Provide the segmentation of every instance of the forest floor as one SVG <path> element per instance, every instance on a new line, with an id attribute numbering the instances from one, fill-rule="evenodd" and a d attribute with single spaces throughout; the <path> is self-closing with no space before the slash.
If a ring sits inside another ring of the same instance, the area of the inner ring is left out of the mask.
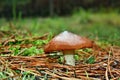
<path id="1" fill-rule="evenodd" d="M 120 80 L 120 26 L 120 16 L 117 12 L 113 12 L 105 13 L 106 12 L 93 13 L 88 11 L 80 10 L 82 11 L 72 14 L 74 15 L 63 17 L 56 17 L 58 16 L 51 18 L 48 17 L 44 18 L 20 18 L 16 21 L 6 21 L 4 18 L 0 19 L 0 66 L 0 79 L 3 80 L 55 80 L 59 79 L 68 80 L 109 80 Z M 71 66 L 64 64 L 64 59 L 63 54 L 56 54 L 60 52 L 55 53 L 51 52 L 51 54 L 45 54 L 44 50 L 44 46 L 56 35 L 61 32 L 66 30 L 69 31 L 78 35 L 84 36 L 94 41 L 94 43 L 98 46 L 96 46 L 92 48 L 88 48 L 76 50 L 76 54 L 74 55 L 76 62 L 76 66 Z"/>

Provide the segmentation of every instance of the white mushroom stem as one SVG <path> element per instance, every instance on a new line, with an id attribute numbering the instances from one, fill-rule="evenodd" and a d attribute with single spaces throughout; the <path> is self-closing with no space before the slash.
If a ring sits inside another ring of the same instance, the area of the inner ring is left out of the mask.
<path id="1" fill-rule="evenodd" d="M 68 51 L 63 51 L 65 60 L 65 64 L 66 64 L 70 65 L 75 66 L 74 51 L 75 50 L 66 50 Z"/>

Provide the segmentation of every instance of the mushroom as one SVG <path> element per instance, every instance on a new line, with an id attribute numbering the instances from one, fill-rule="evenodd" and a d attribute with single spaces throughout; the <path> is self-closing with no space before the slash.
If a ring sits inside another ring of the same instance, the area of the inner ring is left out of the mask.
<path id="1" fill-rule="evenodd" d="M 90 40 L 84 37 L 82 37 L 67 31 L 65 31 L 61 33 L 53 38 L 49 43 L 45 45 L 44 50 L 47 54 L 47 52 L 58 51 L 62 51 L 63 52 L 66 64 L 70 65 L 75 66 L 75 61 L 74 56 L 76 48 L 77 49 L 84 48 L 88 48 L 93 46 L 93 41 Z"/>

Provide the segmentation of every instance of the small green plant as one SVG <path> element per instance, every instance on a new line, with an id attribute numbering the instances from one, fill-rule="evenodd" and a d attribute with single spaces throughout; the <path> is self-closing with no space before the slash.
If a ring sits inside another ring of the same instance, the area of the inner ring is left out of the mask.
<path id="1" fill-rule="evenodd" d="M 34 46 L 40 46 L 38 45 L 42 46 L 47 43 L 49 42 L 46 40 L 35 40 L 37 41 L 33 41 L 32 44 L 36 45 Z"/>
<path id="2" fill-rule="evenodd" d="M 10 47 L 9 50 L 10 50 L 14 53 L 11 55 L 17 55 L 20 51 L 20 46 L 15 46 L 17 47 Z"/>
<path id="3" fill-rule="evenodd" d="M 91 64 L 93 64 L 95 61 L 95 57 L 94 56 L 90 56 L 86 61 L 86 63 Z"/>
<path id="4" fill-rule="evenodd" d="M 42 49 L 37 49 L 37 47 L 33 46 L 29 48 L 26 48 L 26 49 L 23 53 L 22 55 L 25 56 L 34 56 L 35 55 L 44 53 L 44 50 Z"/>
<path id="5" fill-rule="evenodd" d="M 79 55 L 75 54 L 77 55 L 74 55 L 75 60 L 79 60 L 80 59 Z"/>
<path id="6" fill-rule="evenodd" d="M 44 51 L 41 47 L 41 49 L 37 49 L 37 47 L 35 46 L 31 46 L 33 47 L 21 49 L 20 46 L 15 46 L 17 47 L 10 47 L 9 50 L 10 50 L 14 53 L 12 54 L 13 56 L 17 55 L 30 56 L 34 56 L 35 55 L 44 53 Z"/>
<path id="7" fill-rule="evenodd" d="M 59 63 L 64 63 L 64 57 L 62 56 L 60 56 L 58 60 Z"/>

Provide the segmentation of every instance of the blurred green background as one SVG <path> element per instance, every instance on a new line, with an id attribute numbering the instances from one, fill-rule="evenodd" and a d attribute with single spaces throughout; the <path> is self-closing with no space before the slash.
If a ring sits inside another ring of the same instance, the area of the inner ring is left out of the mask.
<path id="1" fill-rule="evenodd" d="M 73 11 L 78 10 L 80 9 L 78 8 L 82 8 L 86 10 L 90 10 L 90 9 L 94 11 L 95 12 L 102 10 L 103 11 L 107 12 L 111 10 L 112 9 L 119 9 L 120 5 L 120 1 L 118 0 L 0 0 L 0 16 L 3 17 L 10 17 L 23 16 L 21 17 L 30 16 L 32 17 L 39 16 L 37 17 L 42 16 L 47 16 L 52 15 L 50 16 L 54 15 L 52 16 L 59 15 L 69 15 L 73 13 Z M 117 11 L 120 12 L 120 10 Z"/>
<path id="2" fill-rule="evenodd" d="M 57 34 L 65 30 L 67 30 L 77 34 L 91 38 L 93 40 L 99 41 L 107 43 L 111 43 L 113 45 L 120 45 L 120 0 L 0 0 L 0 30 L 3 31 L 13 31 L 15 27 L 15 29 L 21 31 L 21 32 L 29 34 L 25 36 L 39 36 L 49 32 L 55 34 Z"/>

